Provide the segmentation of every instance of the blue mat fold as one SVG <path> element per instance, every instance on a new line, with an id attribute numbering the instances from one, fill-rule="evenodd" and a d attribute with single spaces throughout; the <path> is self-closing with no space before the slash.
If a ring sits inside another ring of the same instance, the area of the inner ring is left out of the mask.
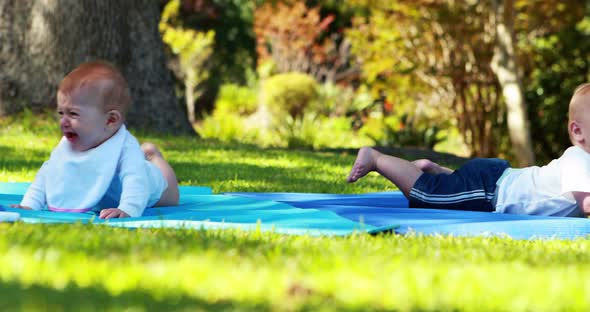
<path id="1" fill-rule="evenodd" d="M 410 232 L 425 234 L 437 234 L 461 236 L 508 236 L 515 239 L 555 238 L 562 239 L 586 238 L 590 233 L 590 219 L 502 214 L 471 211 L 461 211 L 434 209 L 409 209 L 407 200 L 400 191 L 352 195 L 334 194 L 284 193 L 226 193 L 243 197 L 277 201 L 301 208 L 331 211 L 343 217 L 379 228 L 398 224 L 394 232 L 403 234 Z"/>
<path id="2" fill-rule="evenodd" d="M 257 229 L 289 234 L 328 235 L 348 235 L 358 231 L 374 231 L 376 227 L 364 225 L 339 216 L 333 212 L 298 208 L 280 202 L 227 195 L 212 195 L 209 187 L 180 187 L 181 197 L 179 206 L 173 207 L 162 207 L 145 209 L 143 217 L 105 220 L 98 219 L 93 213 L 73 213 L 42 211 L 31 211 L 6 207 L 11 204 L 19 203 L 29 183 L 0 183 L 0 203 L 6 211 L 20 213 L 22 221 L 29 223 L 60 223 L 89 222 L 131 228 L 146 227 L 201 228 L 207 229 L 234 228 L 252 230 Z"/>

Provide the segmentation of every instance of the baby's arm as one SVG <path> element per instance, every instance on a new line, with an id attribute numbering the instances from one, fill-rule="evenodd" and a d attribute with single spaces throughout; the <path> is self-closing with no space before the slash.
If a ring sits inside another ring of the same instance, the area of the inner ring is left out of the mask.
<path id="1" fill-rule="evenodd" d="M 33 182 L 29 187 L 22 200 L 20 204 L 14 205 L 10 207 L 17 208 L 33 210 L 42 210 L 45 206 L 46 202 L 45 195 L 45 174 L 48 163 L 45 162 L 37 173 L 35 178 Z"/>
<path id="2" fill-rule="evenodd" d="M 144 177 L 140 172 L 128 172 L 127 170 L 120 175 L 121 183 L 121 195 L 118 208 L 112 208 L 102 209 L 99 215 L 99 218 L 104 219 L 114 218 L 135 217 L 141 216 L 148 202 L 149 196 L 147 192 L 147 186 L 145 182 L 147 180 L 147 176 Z"/>
<path id="3" fill-rule="evenodd" d="M 121 195 L 119 201 L 119 205 L 117 208 L 103 209 L 100 214 L 99 218 L 107 218 L 136 217 L 141 216 L 149 201 L 149 193 L 148 174 L 145 165 L 145 157 L 140 148 L 130 148 L 126 146 L 123 151 L 120 159 L 116 178 L 120 179 L 121 187 Z"/>
<path id="4" fill-rule="evenodd" d="M 127 169 L 121 169 L 120 177 L 122 190 L 118 208 L 128 216 L 134 217 L 138 217 L 142 215 L 144 210 L 147 206 L 149 198 L 149 194 L 147 181 L 148 177 L 145 167 L 138 164 L 134 164 Z M 123 218 L 123 215 L 118 216 Z"/>
<path id="5" fill-rule="evenodd" d="M 582 211 L 586 216 L 590 216 L 590 193 L 588 192 L 572 192 L 573 196 L 577 203 L 578 207 L 580 207 Z"/>

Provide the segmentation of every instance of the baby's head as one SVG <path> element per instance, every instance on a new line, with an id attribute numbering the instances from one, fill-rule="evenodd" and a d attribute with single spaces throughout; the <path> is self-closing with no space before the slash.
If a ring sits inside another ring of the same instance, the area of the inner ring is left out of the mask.
<path id="1" fill-rule="evenodd" d="M 131 104 L 131 98 L 128 85 L 122 74 L 112 65 L 104 61 L 91 61 L 80 65 L 66 76 L 60 84 L 57 96 L 57 106 L 60 117 L 60 126 L 63 133 L 75 150 L 84 151 L 99 145 L 116 133 L 123 123 L 128 110 Z"/>
<path id="2" fill-rule="evenodd" d="M 98 60 L 84 63 L 80 65 L 64 77 L 58 89 L 58 96 L 70 96 L 78 91 L 83 90 L 91 93 L 95 96 L 98 96 L 100 101 L 94 104 L 102 105 L 102 108 L 105 112 L 111 110 L 118 110 L 125 117 L 127 112 L 131 105 L 131 98 L 129 88 L 125 79 L 118 69 L 113 65 L 105 61 Z"/>
<path id="3" fill-rule="evenodd" d="M 568 130 L 571 141 L 573 145 L 578 146 L 590 153 L 590 83 L 585 83 L 576 88 L 569 104 L 568 123 Z"/>

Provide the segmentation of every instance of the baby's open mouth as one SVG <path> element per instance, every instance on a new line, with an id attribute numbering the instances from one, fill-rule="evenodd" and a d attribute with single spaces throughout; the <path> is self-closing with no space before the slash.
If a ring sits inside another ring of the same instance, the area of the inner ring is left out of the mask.
<path id="1" fill-rule="evenodd" d="M 77 136 L 77 134 L 73 132 L 65 132 L 64 135 L 69 141 L 74 141 Z"/>

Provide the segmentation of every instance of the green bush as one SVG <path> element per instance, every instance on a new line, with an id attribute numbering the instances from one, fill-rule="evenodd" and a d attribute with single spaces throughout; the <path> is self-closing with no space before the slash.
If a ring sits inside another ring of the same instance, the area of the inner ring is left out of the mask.
<path id="1" fill-rule="evenodd" d="M 350 87 L 343 87 L 330 82 L 326 82 L 318 87 L 318 95 L 317 100 L 312 103 L 309 110 L 324 116 L 347 116 L 367 108 L 373 103 L 373 99 L 364 88 L 356 90 Z"/>
<path id="2" fill-rule="evenodd" d="M 224 84 L 220 89 L 215 105 L 215 110 L 221 113 L 235 113 L 243 116 L 252 114 L 257 110 L 258 102 L 257 91 L 252 88 L 242 86 L 235 84 Z"/>
<path id="3" fill-rule="evenodd" d="M 371 144 L 371 141 L 359 135 L 353 131 L 351 125 L 352 123 L 350 117 L 336 117 L 320 116 L 313 113 L 305 113 L 303 116 L 295 118 L 289 116 L 285 118 L 284 122 L 274 128 L 275 138 L 279 140 L 276 145 L 291 148 L 319 149 L 326 148 L 355 148 Z"/>
<path id="4" fill-rule="evenodd" d="M 304 111 L 312 102 L 317 100 L 318 94 L 317 87 L 317 82 L 310 76 L 302 73 L 292 72 L 290 73 L 278 74 L 267 79 L 263 84 L 262 90 L 264 102 L 270 111 L 276 119 L 284 119 L 285 113 L 294 118 L 302 116 Z"/>
<path id="5" fill-rule="evenodd" d="M 433 125 L 429 123 L 424 125 L 417 122 L 413 119 L 409 118 L 407 114 L 400 116 L 389 116 L 382 120 L 372 120 L 366 124 L 360 132 L 372 139 L 375 145 L 386 146 L 401 146 L 424 147 L 429 149 L 433 149 L 435 145 L 446 139 L 440 132 L 441 128 L 436 124 Z"/>
<path id="6" fill-rule="evenodd" d="M 379 117 L 374 117 L 370 116 L 363 120 L 362 126 L 359 130 L 359 134 L 366 137 L 371 139 L 374 142 L 371 144 L 380 144 L 377 142 L 385 138 L 385 132 L 384 130 L 386 126 L 383 118 L 379 114 Z"/>
<path id="7" fill-rule="evenodd" d="M 330 117 L 322 116 L 319 120 L 318 129 L 315 137 L 314 148 L 318 149 L 323 148 L 356 148 L 367 145 L 371 145 L 372 141 L 360 135 L 352 129 L 352 121 L 351 117 Z"/>
<path id="8" fill-rule="evenodd" d="M 364 93 L 355 94 L 354 90 L 330 84 L 326 84 L 319 87 L 313 79 L 305 74 L 291 73 L 270 77 L 264 85 L 263 90 L 271 104 L 266 106 L 269 113 L 267 124 L 265 114 L 258 114 L 258 97 L 254 88 L 241 86 L 234 84 L 226 84 L 221 88 L 213 114 L 206 117 L 197 128 L 197 132 L 204 138 L 211 138 L 226 142 L 239 142 L 253 144 L 264 147 L 277 147 L 315 149 L 326 148 L 357 147 L 372 143 L 367 137 L 359 136 L 352 128 L 351 113 L 363 108 L 368 102 Z"/>
<path id="9" fill-rule="evenodd" d="M 248 143 L 256 141 L 259 133 L 258 129 L 247 127 L 247 123 L 245 122 L 244 118 L 236 113 L 222 113 L 219 111 L 215 111 L 212 115 L 206 116 L 201 124 L 196 129 L 200 136 L 204 138 L 216 139 L 225 142 L 243 142 Z"/>
<path id="10" fill-rule="evenodd" d="M 263 147 L 278 147 L 312 149 L 349 147 L 350 148 L 371 144 L 370 140 L 360 136 L 351 129 L 351 121 L 349 117 L 333 117 L 319 116 L 312 113 L 306 113 L 299 117 L 286 116 L 281 122 L 268 129 L 258 128 L 259 123 L 251 119 L 252 116 L 241 116 L 236 113 L 228 113 L 222 114 L 217 111 L 212 115 L 207 116 L 197 128 L 197 132 L 204 138 L 215 139 L 224 142 L 237 142 L 257 145 Z"/>
<path id="11" fill-rule="evenodd" d="M 313 149 L 317 134 L 317 116 L 313 114 L 306 114 L 296 117 L 287 116 L 284 121 L 276 126 L 275 130 L 281 142 L 286 145 L 287 148 L 298 148 Z"/>

